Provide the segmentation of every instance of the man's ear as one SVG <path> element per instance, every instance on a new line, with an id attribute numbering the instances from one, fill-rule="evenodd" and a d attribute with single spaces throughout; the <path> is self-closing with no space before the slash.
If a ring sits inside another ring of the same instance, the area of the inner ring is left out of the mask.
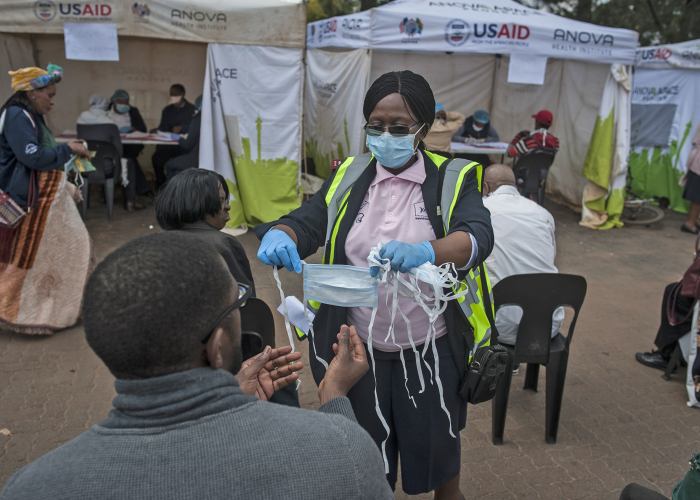
<path id="1" fill-rule="evenodd" d="M 206 356 L 209 364 L 212 368 L 219 369 L 224 367 L 222 351 L 222 340 L 225 333 L 222 327 L 217 327 L 208 341 L 206 345 Z"/>

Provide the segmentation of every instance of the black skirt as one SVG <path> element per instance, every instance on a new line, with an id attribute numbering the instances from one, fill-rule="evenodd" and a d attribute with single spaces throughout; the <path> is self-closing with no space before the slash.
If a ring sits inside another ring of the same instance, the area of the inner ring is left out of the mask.
<path id="1" fill-rule="evenodd" d="M 692 202 L 700 203 L 700 176 L 697 174 L 689 170 L 686 177 L 686 182 L 683 194 L 683 199 Z"/>

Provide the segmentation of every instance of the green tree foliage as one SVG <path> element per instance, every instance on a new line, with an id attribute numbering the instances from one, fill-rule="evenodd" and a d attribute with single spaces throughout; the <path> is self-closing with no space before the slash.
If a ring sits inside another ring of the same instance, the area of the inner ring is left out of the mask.
<path id="1" fill-rule="evenodd" d="M 344 15 L 367 10 L 389 2 L 391 0 L 303 0 L 307 5 L 307 22 L 312 22 L 336 16 Z"/>
<path id="2" fill-rule="evenodd" d="M 633 30 L 638 32 L 640 37 L 640 45 L 645 46 L 663 43 L 675 43 L 700 38 L 700 0 L 611 0 L 605 1 L 593 0 L 515 0 L 532 7 L 545 9 L 558 15 L 599 25 Z"/>

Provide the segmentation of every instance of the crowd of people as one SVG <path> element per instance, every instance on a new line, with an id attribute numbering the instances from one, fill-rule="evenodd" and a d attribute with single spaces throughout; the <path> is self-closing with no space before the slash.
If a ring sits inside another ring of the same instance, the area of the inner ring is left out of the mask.
<path id="1" fill-rule="evenodd" d="M 195 145 L 189 140 L 199 129 L 198 106 L 186 102 L 184 87 L 174 84 L 158 130 L 180 135 L 182 155 L 170 148 L 157 149 L 153 161 L 161 190 L 155 202 L 156 220 L 164 231 L 133 240 L 108 255 L 95 269 L 89 254 L 77 279 L 80 293 L 68 297 L 81 306 L 87 343 L 116 378 L 114 406 L 107 419 L 15 473 L 0 492 L 0 498 L 216 498 L 269 498 L 282 495 L 298 498 L 392 498 L 401 467 L 402 490 L 410 495 L 434 491 L 434 499 L 461 499 L 461 431 L 466 427 L 467 401 L 461 391 L 473 353 L 488 345 L 493 330 L 501 343 L 514 345 L 522 311 L 505 307 L 493 317 L 489 286 L 513 274 L 557 272 L 554 218 L 546 209 L 519 194 L 514 169 L 502 164 L 485 165 L 431 153 L 427 142 L 433 130 L 454 141 L 499 140 L 483 109 L 468 118 L 439 108 L 427 80 L 409 70 L 383 74 L 371 84 L 363 104 L 368 153 L 346 159 L 311 199 L 280 219 L 254 228 L 261 243 L 256 257 L 265 264 L 301 274 L 302 260 L 324 247 L 323 263 L 369 268 L 367 256 L 378 241 L 387 241 L 378 254 L 398 274 L 420 266 L 451 264 L 468 292 L 461 301 L 449 301 L 438 318 L 430 319 L 418 303 L 396 293 L 391 283 L 377 289 L 377 308 L 361 307 L 335 296 L 335 304 L 313 303 L 315 337 L 309 358 L 321 405 L 318 412 L 301 409 L 292 395 L 303 363 L 291 347 L 267 347 L 246 360 L 241 322 L 255 296 L 255 283 L 246 251 L 236 238 L 221 231 L 229 218 L 229 191 L 225 178 L 209 169 L 190 169 Z M 32 270 L 25 261 L 36 234 L 41 207 L 72 196 L 63 166 L 71 155 L 89 156 L 81 141 L 56 146 L 41 117 L 50 110 L 62 71 L 54 67 L 45 71 L 35 68 L 12 73 L 14 96 L 3 106 L 0 121 L 0 188 L 28 213 L 26 221 L 13 229 L 1 228 L 0 275 L 1 320 L 18 331 L 33 325 L 6 314 L 32 290 L 2 288 L 23 269 Z M 129 180 L 138 187 L 138 151 L 125 152 L 118 135 L 146 127 L 126 92 L 118 89 L 110 99 L 95 93 L 78 126 L 110 126 L 114 148 L 130 161 Z M 535 115 L 535 131 L 516 134 L 508 149 L 509 156 L 557 153 L 559 141 L 548 132 L 553 115 L 544 109 Z M 622 499 L 655 498 L 636 485 L 625 488 Z M 552 338 L 557 336 L 565 315 L 560 307 L 552 317 Z M 423 352 L 430 364 L 403 362 L 410 351 Z M 392 295 L 404 321 L 397 321 L 389 305 Z M 56 208 L 78 217 L 76 208 L 64 203 Z M 435 290 L 421 286 L 424 297 L 434 297 Z M 49 324 L 47 334 L 68 325 Z M 695 483 L 687 479 L 678 486 L 690 489 Z"/>

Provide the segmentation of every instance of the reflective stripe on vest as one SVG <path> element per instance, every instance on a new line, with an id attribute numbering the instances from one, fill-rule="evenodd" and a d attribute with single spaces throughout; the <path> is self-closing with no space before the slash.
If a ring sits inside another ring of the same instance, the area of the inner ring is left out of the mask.
<path id="1" fill-rule="evenodd" d="M 346 212 L 348 198 L 352 187 L 373 158 L 371 152 L 355 157 L 348 157 L 339 167 L 326 195 L 327 213 L 328 221 L 325 250 L 323 264 L 333 264 L 335 257 L 335 245 L 339 226 Z M 483 293 L 478 275 L 480 271 L 476 268 L 469 271 L 462 283 L 461 289 L 469 287 L 469 293 L 458 300 L 458 304 L 474 330 L 474 349 L 490 342 L 490 326 L 483 303 Z M 444 177 L 440 203 L 441 212 L 445 233 L 449 231 L 449 224 L 454 207 L 457 203 L 464 179 L 470 169 L 476 168 L 478 185 L 481 190 L 483 168 L 480 164 L 456 158 L 448 164 Z M 435 163 L 439 170 L 447 160 L 446 158 L 426 151 L 426 155 Z M 491 294 L 490 283 L 486 274 L 486 281 L 489 288 L 488 293 Z"/>

